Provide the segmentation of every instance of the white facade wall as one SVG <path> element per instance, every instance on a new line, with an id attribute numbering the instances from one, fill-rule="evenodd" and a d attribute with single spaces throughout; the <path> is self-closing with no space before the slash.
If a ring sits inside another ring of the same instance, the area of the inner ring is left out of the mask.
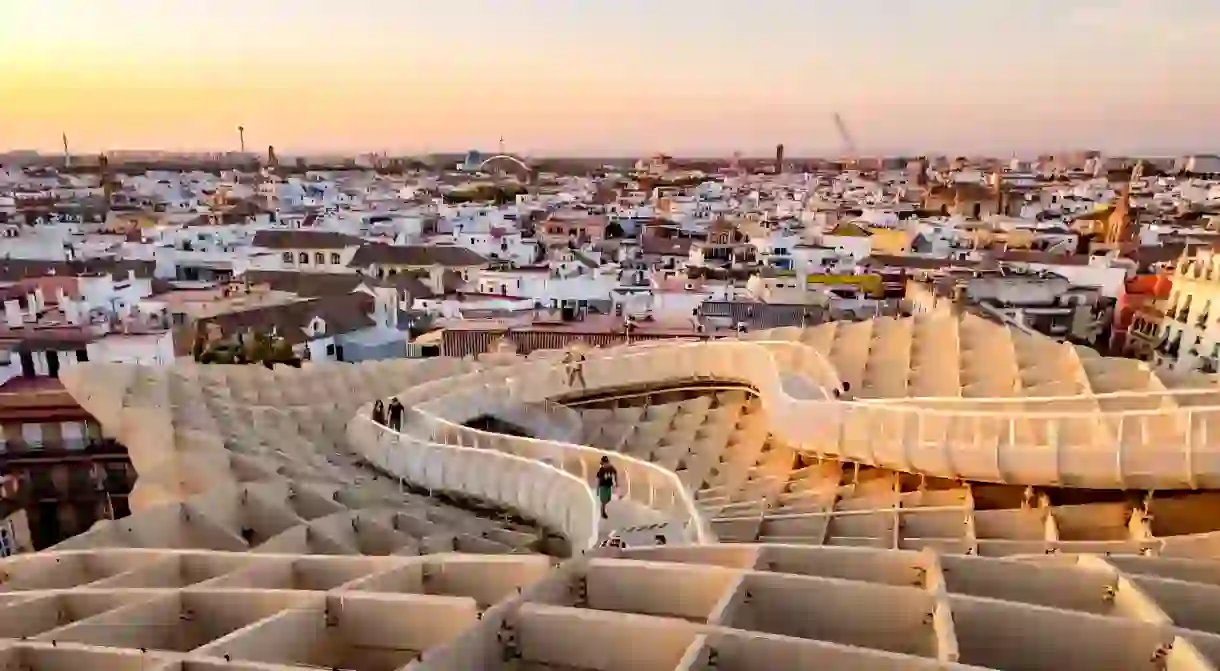
<path id="1" fill-rule="evenodd" d="M 175 361 L 173 337 L 170 331 L 157 334 L 143 334 L 137 335 L 111 334 L 88 345 L 87 349 L 89 360 L 95 362 L 135 363 L 146 365 L 169 365 Z"/>

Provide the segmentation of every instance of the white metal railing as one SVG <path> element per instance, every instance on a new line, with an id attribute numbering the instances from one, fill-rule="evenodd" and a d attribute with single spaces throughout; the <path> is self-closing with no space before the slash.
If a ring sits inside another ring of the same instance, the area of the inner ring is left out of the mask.
<path id="1" fill-rule="evenodd" d="M 970 404 L 989 405 L 1009 403 L 1023 403 L 1033 405 L 1097 400 L 1096 401 L 1131 398 L 1165 398 L 1170 400 L 1195 398 L 1213 396 L 1220 402 L 1220 387 L 1194 387 L 1177 389 L 1150 389 L 1146 391 L 1125 390 L 1087 394 L 1005 397 L 936 397 L 914 396 L 895 398 L 858 399 L 857 403 L 866 403 L 872 405 L 908 405 L 929 404 L 962 405 Z"/>
<path id="2" fill-rule="evenodd" d="M 711 541 L 709 528 L 698 511 L 693 495 L 675 473 L 658 465 L 623 454 L 580 444 L 492 433 L 471 428 L 451 419 L 453 408 L 460 407 L 471 413 L 480 405 L 476 397 L 486 393 L 495 399 L 511 392 L 511 379 L 500 388 L 484 387 L 465 394 L 456 394 L 429 405 L 429 410 L 437 410 L 436 405 L 443 403 L 449 407 L 435 415 L 417 406 L 425 425 L 431 423 L 432 439 L 448 444 L 483 447 L 490 447 L 551 464 L 576 477 L 590 488 L 602 457 L 610 457 L 618 473 L 620 493 L 624 498 L 654 511 L 666 518 L 680 522 L 685 540 L 694 543 L 702 543 Z"/>
<path id="3" fill-rule="evenodd" d="M 361 412 L 349 423 L 348 436 L 353 445 L 374 464 L 404 481 L 429 490 L 462 492 L 534 516 L 538 522 L 564 535 L 576 552 L 594 548 L 598 541 L 598 506 L 592 493 L 583 481 L 545 462 L 516 455 L 508 451 L 426 441 L 372 421 L 367 413 Z"/>
<path id="4" fill-rule="evenodd" d="M 776 428 L 804 450 L 853 461 L 942 476 L 1024 484 L 1065 484 L 1102 487 L 1189 488 L 1220 480 L 1220 405 L 1177 406 L 1162 395 L 1150 394 L 1149 399 L 1164 401 L 1152 409 L 1102 410 L 1088 397 L 1072 397 L 1073 409 L 1021 410 L 1020 400 L 1012 399 L 1013 407 L 942 409 L 833 399 L 833 394 L 821 394 L 825 400 L 795 399 L 779 383 L 780 371 L 805 373 L 825 386 L 838 380 L 817 350 L 791 341 L 719 341 L 677 347 L 705 351 L 708 356 L 732 359 L 729 378 L 744 378 L 761 393 Z M 765 362 L 745 351 L 753 346 L 774 350 L 804 348 L 816 354 L 798 359 L 799 367 L 781 368 L 775 355 Z M 617 358 L 616 365 L 625 366 L 628 356 L 648 357 L 657 364 L 639 367 L 665 369 L 662 357 L 651 351 Z M 695 369 L 723 371 L 727 366 L 700 356 L 692 363 Z M 664 359 L 680 358 L 677 351 L 666 352 Z"/>
<path id="5" fill-rule="evenodd" d="M 1219 486 L 1220 476 L 1220 406 L 1178 406 L 1172 398 L 1203 397 L 1211 391 L 1059 397 L 1057 401 L 1077 407 L 1023 410 L 1028 405 L 1045 408 L 1052 403 L 1032 398 L 951 400 L 944 409 L 903 402 L 840 400 L 832 393 L 842 385 L 835 369 L 818 350 L 795 341 L 711 341 L 590 352 L 583 369 L 589 388 L 648 383 L 694 375 L 741 382 L 757 389 L 772 419 L 773 429 L 806 451 L 850 461 L 945 477 L 1025 484 L 1064 484 L 1100 487 L 1177 488 Z M 562 362 L 535 360 L 465 375 L 410 392 L 431 440 L 453 445 L 486 446 L 554 464 L 588 484 L 600 456 L 612 456 L 629 499 L 682 521 L 693 543 L 712 539 L 691 493 L 673 471 L 626 455 L 576 444 L 487 433 L 461 425 L 481 410 L 509 402 L 537 403 L 569 390 Z M 1102 411 L 1096 401 L 1129 397 L 1159 400 L 1159 408 Z M 794 374 L 813 384 L 813 393 L 797 399 L 785 389 L 783 377 Z M 961 408 L 972 400 L 985 407 Z"/>
<path id="6" fill-rule="evenodd" d="M 619 453 L 579 444 L 486 432 L 464 426 L 463 422 L 483 414 L 492 414 L 515 402 L 514 389 L 518 388 L 514 378 L 506 378 L 505 372 L 527 369 L 537 372 L 564 370 L 563 364 L 552 361 L 529 361 L 519 365 L 475 372 L 429 385 L 421 385 L 398 395 L 405 400 L 420 398 L 406 419 L 405 429 L 426 427 L 428 439 L 444 444 L 495 449 L 552 464 L 585 482 L 588 490 L 602 457 L 611 457 L 619 474 L 620 492 L 623 497 L 680 523 L 686 541 L 701 543 L 711 541 L 710 528 L 699 513 L 693 495 L 675 473 L 655 464 Z M 521 402 L 532 406 L 545 407 L 546 394 Z M 371 404 L 361 409 L 360 414 L 366 417 L 370 412 Z"/>

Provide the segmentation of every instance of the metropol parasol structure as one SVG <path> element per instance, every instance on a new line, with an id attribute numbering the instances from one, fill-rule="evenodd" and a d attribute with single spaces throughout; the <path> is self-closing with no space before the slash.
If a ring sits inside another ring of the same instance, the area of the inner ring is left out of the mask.
<path id="1" fill-rule="evenodd" d="M 1216 669 L 1220 658 L 1220 386 L 1202 374 L 1169 374 L 965 315 L 939 314 L 770 330 L 706 342 L 659 341 L 586 351 L 575 359 L 555 350 L 518 355 L 509 341 L 482 357 L 309 364 L 300 369 L 241 366 L 82 364 L 63 373 L 65 386 L 128 451 L 139 474 L 128 518 L 103 522 L 47 551 L 9 558 L 0 565 L 0 668 L 29 670 L 286 671 L 290 669 L 635 671 L 817 669 Z M 591 485 L 603 456 L 618 470 L 619 492 L 603 519 Z M 393 396 L 407 407 L 400 425 L 373 422 L 372 404 Z"/>

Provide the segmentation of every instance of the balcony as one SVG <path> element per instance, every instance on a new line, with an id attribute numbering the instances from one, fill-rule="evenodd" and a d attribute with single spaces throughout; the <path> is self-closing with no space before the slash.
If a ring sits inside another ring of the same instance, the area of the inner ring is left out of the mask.
<path id="1" fill-rule="evenodd" d="M 113 439 L 101 439 L 84 442 L 71 440 L 47 441 L 36 444 L 10 445 L 0 452 L 0 462 L 14 467 L 26 461 L 41 462 L 56 460 L 72 460 L 106 458 L 125 459 L 127 455 L 127 448 Z"/>
<path id="2" fill-rule="evenodd" d="M 66 497 L 76 501 L 88 501 L 98 499 L 104 496 L 105 492 L 102 488 L 102 483 L 87 472 L 83 473 L 73 472 L 68 479 Z"/>
<path id="3" fill-rule="evenodd" d="M 9 423 L 25 421 L 37 422 L 44 421 L 70 421 L 89 418 L 87 414 L 57 379 L 40 377 L 34 378 L 18 377 L 9 380 L 0 386 L 0 415 Z"/>

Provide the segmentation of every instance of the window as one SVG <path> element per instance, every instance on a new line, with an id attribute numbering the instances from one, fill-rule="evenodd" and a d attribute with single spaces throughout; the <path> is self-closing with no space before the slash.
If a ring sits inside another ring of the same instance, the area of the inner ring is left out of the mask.
<path id="1" fill-rule="evenodd" d="M 104 482 L 106 491 L 125 493 L 129 491 L 131 487 L 129 474 L 127 469 L 124 465 L 106 464 L 104 467 Z"/>
<path id="2" fill-rule="evenodd" d="M 307 252 L 299 252 L 298 259 L 299 263 L 304 264 L 309 264 L 309 256 Z"/>
<path id="3" fill-rule="evenodd" d="M 325 254 L 322 252 L 316 252 L 314 256 L 315 264 L 320 265 L 325 265 Z"/>
<path id="4" fill-rule="evenodd" d="M 288 251 L 282 253 L 283 262 L 287 263 L 292 263 L 293 257 L 292 252 Z"/>
<path id="5" fill-rule="evenodd" d="M 339 265 L 341 262 L 341 257 L 339 253 L 332 252 L 330 255 L 330 261 L 332 265 Z"/>
<path id="6" fill-rule="evenodd" d="M 19 356 L 21 367 L 23 377 L 33 377 L 36 375 L 33 355 L 31 352 L 21 352 Z"/>

